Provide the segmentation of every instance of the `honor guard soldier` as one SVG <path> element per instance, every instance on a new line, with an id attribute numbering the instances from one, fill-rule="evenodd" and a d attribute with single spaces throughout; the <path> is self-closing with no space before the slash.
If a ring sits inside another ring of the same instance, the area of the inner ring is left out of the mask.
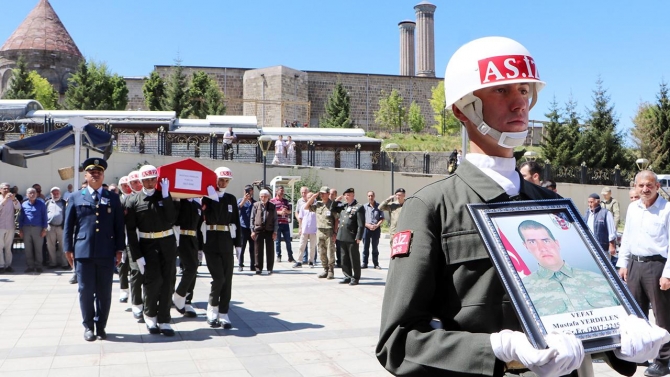
<path id="1" fill-rule="evenodd" d="M 241 234 L 237 201 L 235 196 L 225 191 L 233 176 L 232 171 L 226 167 L 220 167 L 215 170 L 218 192 L 212 186 L 208 187 L 208 196 L 202 198 L 202 209 L 206 230 L 204 250 L 207 266 L 213 279 L 207 307 L 207 321 L 210 326 L 215 327 L 223 326 L 226 330 L 232 328 L 232 324 L 228 314 L 230 304 L 235 251 L 241 252 Z"/>
<path id="2" fill-rule="evenodd" d="M 115 262 L 121 260 L 122 251 L 125 247 L 125 239 L 123 219 L 123 208 L 118 195 L 102 188 L 107 162 L 101 158 L 88 158 L 83 164 L 88 187 L 81 190 L 70 197 L 66 207 L 63 234 L 63 249 L 70 264 L 76 258 L 76 271 L 78 283 L 79 299 L 85 331 L 84 336 L 85 340 L 105 339 L 107 335 L 105 330 L 110 310 Z"/>
<path id="3" fill-rule="evenodd" d="M 196 317 L 197 315 L 191 304 L 197 274 L 198 264 L 198 250 L 200 250 L 198 232 L 200 231 L 201 219 L 201 205 L 196 201 L 192 199 L 180 199 L 176 204 L 178 214 L 175 225 L 179 227 L 178 255 L 183 269 L 181 280 L 173 295 L 173 302 L 177 311 L 186 317 Z"/>
<path id="4" fill-rule="evenodd" d="M 132 253 L 129 253 L 127 259 L 129 270 L 129 284 L 130 292 L 131 310 L 134 318 L 138 320 L 143 321 L 144 304 L 142 287 L 144 282 L 143 274 L 141 273 L 136 261 L 133 257 Z M 128 185 L 130 186 L 131 192 L 124 200 L 123 204 L 125 209 L 127 199 L 142 191 L 142 183 L 140 179 L 140 174 L 138 170 L 133 170 L 128 175 Z M 128 242 L 128 249 L 130 248 L 130 244 Z"/>
<path id="5" fill-rule="evenodd" d="M 383 301 L 380 337 L 376 350 L 377 359 L 392 375 L 450 376 L 473 375 L 488 376 L 518 375 L 563 376 L 579 368 L 582 373 L 593 367 L 589 357 L 580 369 L 585 356 L 582 342 L 573 334 L 554 332 L 546 335 L 547 349 L 536 350 L 523 332 L 512 306 L 466 204 L 559 198 L 556 193 L 523 180 L 516 168 L 513 149 L 523 144 L 527 136 L 529 113 L 545 83 L 540 80 L 535 62 L 526 48 L 517 42 L 504 37 L 487 37 L 470 42 L 455 52 L 448 64 L 445 75 L 446 105 L 463 124 L 471 141 L 470 150 L 454 174 L 425 187 L 406 200 L 394 235 L 390 266 Z M 614 369 L 627 375 L 635 374 L 636 362 L 648 360 L 659 348 L 663 337 L 641 318 L 621 318 L 621 349 L 600 354 Z"/>
<path id="6" fill-rule="evenodd" d="M 354 199 L 355 193 L 353 188 L 349 188 L 344 191 L 343 195 L 338 197 L 331 203 L 330 208 L 331 213 L 339 214 L 339 228 L 337 234 L 337 238 L 341 243 L 342 254 L 341 257 L 342 271 L 345 277 L 339 284 L 357 285 L 360 279 L 361 271 L 359 244 L 363 236 L 365 221 L 365 208 Z M 346 202 L 340 202 L 344 196 Z"/>
<path id="7" fill-rule="evenodd" d="M 171 318 L 170 314 L 172 290 L 174 286 L 176 270 L 176 241 L 172 227 L 176 220 L 177 214 L 175 207 L 169 192 L 169 180 L 165 178 L 161 180 L 161 191 L 156 190 L 158 174 L 157 169 L 151 165 L 143 165 L 139 171 L 143 189 L 128 199 L 125 204 L 126 208 L 126 225 L 131 254 L 137 264 L 138 268 L 144 279 L 144 306 L 143 317 L 150 334 L 157 334 L 161 333 L 167 336 L 174 336 L 174 331 L 170 325 Z"/>
<path id="8" fill-rule="evenodd" d="M 129 274 L 130 268 L 128 258 L 128 246 L 124 248 L 120 264 L 118 267 L 120 289 L 119 302 L 124 303 L 128 303 L 129 293 Z M 128 182 L 128 176 L 124 176 L 119 179 L 118 188 L 119 186 L 121 203 L 125 206 L 125 200 L 132 191 Z"/>
<path id="9" fill-rule="evenodd" d="M 320 278 L 334 279 L 335 255 L 335 239 L 336 235 L 334 231 L 335 223 L 335 217 L 330 208 L 332 202 L 329 197 L 330 190 L 326 185 L 320 188 L 318 195 L 312 195 L 310 199 L 305 203 L 304 209 L 311 211 L 316 213 L 317 221 L 317 245 L 321 261 L 324 271 L 317 276 Z M 320 197 L 321 201 L 315 201 L 317 197 Z"/>

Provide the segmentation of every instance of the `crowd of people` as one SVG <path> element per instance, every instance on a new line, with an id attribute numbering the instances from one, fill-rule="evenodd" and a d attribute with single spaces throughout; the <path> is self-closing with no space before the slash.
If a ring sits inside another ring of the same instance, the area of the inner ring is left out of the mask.
<path id="1" fill-rule="evenodd" d="M 158 180 L 158 169 L 148 164 L 122 177 L 117 184 L 104 184 L 107 162 L 99 157 L 84 161 L 85 182 L 77 192 L 70 184 L 64 196 L 56 186 L 44 197 L 38 184 L 26 190 L 25 201 L 11 193 L 9 183 L 0 184 L 0 225 L 3 231 L 2 271 L 12 272 L 12 246 L 16 225 L 25 245 L 26 273 L 42 273 L 44 267 L 74 270 L 70 283 L 78 284 L 85 340 L 105 339 L 107 319 L 111 305 L 113 274 L 117 271 L 119 275 L 120 302 L 129 304 L 133 317 L 145 323 L 150 334 L 173 336 L 170 313 L 172 305 L 184 317 L 197 317 L 192 302 L 198 267 L 204 262 L 212 278 L 206 313 L 208 326 L 228 329 L 233 327 L 229 314 L 233 273 L 236 264 L 239 272 L 247 267 L 257 275 L 272 275 L 276 260 L 282 262 L 282 248 L 293 268 L 320 266 L 323 270 L 318 276 L 327 280 L 335 279 L 335 268 L 342 268 L 341 284 L 358 285 L 362 268 L 368 268 L 369 250 L 371 246 L 373 267 L 379 269 L 378 246 L 384 209 L 389 211 L 393 230 L 404 201 L 405 190 L 401 188 L 379 205 L 373 191 L 368 192 L 367 204 L 356 202 L 354 189 L 348 187 L 340 196 L 336 189 L 325 186 L 313 194 L 308 187 L 300 187 L 301 197 L 294 206 L 285 196 L 284 186 L 277 186 L 273 194 L 268 187 L 261 190 L 256 201 L 253 186 L 247 185 L 239 199 L 227 190 L 234 173 L 227 167 L 216 168 L 217 186 L 207 187 L 207 195 L 200 198 L 172 198 L 168 179 Z M 298 220 L 299 254 L 295 260 L 291 244 L 292 215 Z M 363 265 L 360 260 L 359 243 L 364 244 Z M 178 282 L 177 267 L 182 275 Z"/>

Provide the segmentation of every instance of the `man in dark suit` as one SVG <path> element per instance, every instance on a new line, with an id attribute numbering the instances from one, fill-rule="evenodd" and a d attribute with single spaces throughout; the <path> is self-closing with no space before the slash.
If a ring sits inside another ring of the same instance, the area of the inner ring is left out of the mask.
<path id="1" fill-rule="evenodd" d="M 79 299 L 85 330 L 84 339 L 93 342 L 96 338 L 93 332 L 95 328 L 97 339 L 106 339 L 105 329 L 111 304 L 112 286 L 115 263 L 121 260 L 121 252 L 125 248 L 124 217 L 123 209 L 118 195 L 102 188 L 107 162 L 101 158 L 90 158 L 83 162 L 86 180 L 89 186 L 71 195 L 66 207 L 63 234 L 63 245 L 68 261 L 73 264 L 76 252 L 76 274 L 78 282 Z"/>
<path id="2" fill-rule="evenodd" d="M 336 239 L 341 242 L 342 252 L 342 271 L 345 277 L 340 283 L 353 286 L 358 284 L 361 274 L 359 244 L 363 236 L 365 221 L 365 208 L 355 200 L 355 193 L 353 188 L 349 188 L 344 191 L 344 194 L 336 198 L 331 204 L 330 211 L 334 214 L 339 217 L 339 226 Z M 345 202 L 341 202 L 344 197 Z"/>

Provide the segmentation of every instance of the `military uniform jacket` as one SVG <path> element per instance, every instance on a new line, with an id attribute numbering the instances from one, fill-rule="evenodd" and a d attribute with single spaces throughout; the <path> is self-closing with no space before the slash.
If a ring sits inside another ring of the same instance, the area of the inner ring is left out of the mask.
<path id="1" fill-rule="evenodd" d="M 317 229 L 328 229 L 333 230 L 335 223 L 335 216 L 334 212 L 332 212 L 330 207 L 333 202 L 329 199 L 327 202 L 319 201 L 314 202 L 309 208 L 309 211 L 316 213 L 317 219 Z"/>
<path id="2" fill-rule="evenodd" d="M 395 199 L 388 198 L 379 204 L 379 210 L 384 211 L 389 211 L 390 217 L 390 226 L 389 230 L 391 235 L 396 234 L 397 223 L 401 213 L 403 204 L 398 203 Z"/>
<path id="3" fill-rule="evenodd" d="M 365 208 L 355 200 L 350 205 L 345 202 L 333 201 L 330 206 L 330 211 L 334 214 L 339 213 L 339 227 L 336 239 L 345 242 L 355 242 L 362 239 L 365 226 Z"/>
<path id="4" fill-rule="evenodd" d="M 117 251 L 125 250 L 125 236 L 124 229 L 123 208 L 118 195 L 103 188 L 97 206 L 88 189 L 83 189 L 72 194 L 67 203 L 65 213 L 63 235 L 63 251 L 74 251 L 76 259 L 85 258 L 108 258 L 112 264 Z"/>
<path id="5" fill-rule="evenodd" d="M 132 257 L 135 261 L 144 256 L 143 252 L 140 247 L 140 243 L 137 231 L 148 233 L 170 230 L 176 221 L 177 213 L 174 203 L 171 197 L 163 198 L 160 190 L 156 190 L 151 196 L 147 196 L 143 191 L 138 192 L 128 197 L 125 202 L 126 210 L 126 214 L 125 218 L 128 241 Z M 143 239 L 143 242 L 156 242 L 160 243 L 165 238 L 159 238 L 155 239 Z M 174 242 L 174 236 L 170 236 Z"/>
<path id="6" fill-rule="evenodd" d="M 394 375 L 447 376 L 473 375 L 498 376 L 503 374 L 503 363 L 495 358 L 490 342 L 490 334 L 505 329 L 521 331 L 516 314 L 466 207 L 468 203 L 483 203 L 502 202 L 511 200 L 502 187 L 467 160 L 463 160 L 454 174 L 425 187 L 404 202 L 397 231 L 412 230 L 409 256 L 391 259 L 383 301 L 380 337 L 376 350 L 377 357 L 383 366 Z M 520 200 L 561 198 L 555 193 L 521 179 Z M 433 329 L 430 323 L 433 318 L 439 319 L 444 329 Z"/>
<path id="7" fill-rule="evenodd" d="M 239 217 L 239 212 L 237 204 L 237 200 L 235 196 L 225 192 L 224 195 L 220 197 L 218 202 L 214 201 L 207 197 L 203 197 L 202 202 L 202 211 L 204 222 L 208 225 L 230 225 L 234 224 L 236 228 L 235 232 L 234 245 L 236 247 L 241 247 L 241 229 Z"/>

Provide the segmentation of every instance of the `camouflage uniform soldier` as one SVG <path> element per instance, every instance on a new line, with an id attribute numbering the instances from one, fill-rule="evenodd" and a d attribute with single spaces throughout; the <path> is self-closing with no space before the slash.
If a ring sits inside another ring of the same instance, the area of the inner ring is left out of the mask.
<path id="1" fill-rule="evenodd" d="M 313 194 L 303 207 L 308 210 L 316 213 L 317 221 L 317 245 L 324 272 L 317 276 L 320 278 L 334 279 L 335 253 L 335 239 L 336 235 L 334 231 L 335 219 L 330 209 L 331 201 L 329 197 L 330 189 L 326 186 L 322 186 L 319 192 L 320 201 L 315 202 L 317 195 Z"/>
<path id="2" fill-rule="evenodd" d="M 528 250 L 538 261 L 538 270 L 523 279 L 523 283 L 537 311 L 540 316 L 565 313 L 590 309 L 617 306 L 621 304 L 603 276 L 590 271 L 574 268 L 565 263 L 561 257 L 559 241 L 555 239 L 552 233 L 545 225 L 533 220 L 524 220 L 517 229 L 524 245 Z"/>
<path id="3" fill-rule="evenodd" d="M 384 211 L 388 211 L 390 215 L 390 241 L 391 247 L 393 242 L 393 237 L 396 232 L 397 223 L 405 200 L 405 189 L 401 188 L 397 188 L 395 192 L 396 193 L 379 204 L 379 210 Z"/>

